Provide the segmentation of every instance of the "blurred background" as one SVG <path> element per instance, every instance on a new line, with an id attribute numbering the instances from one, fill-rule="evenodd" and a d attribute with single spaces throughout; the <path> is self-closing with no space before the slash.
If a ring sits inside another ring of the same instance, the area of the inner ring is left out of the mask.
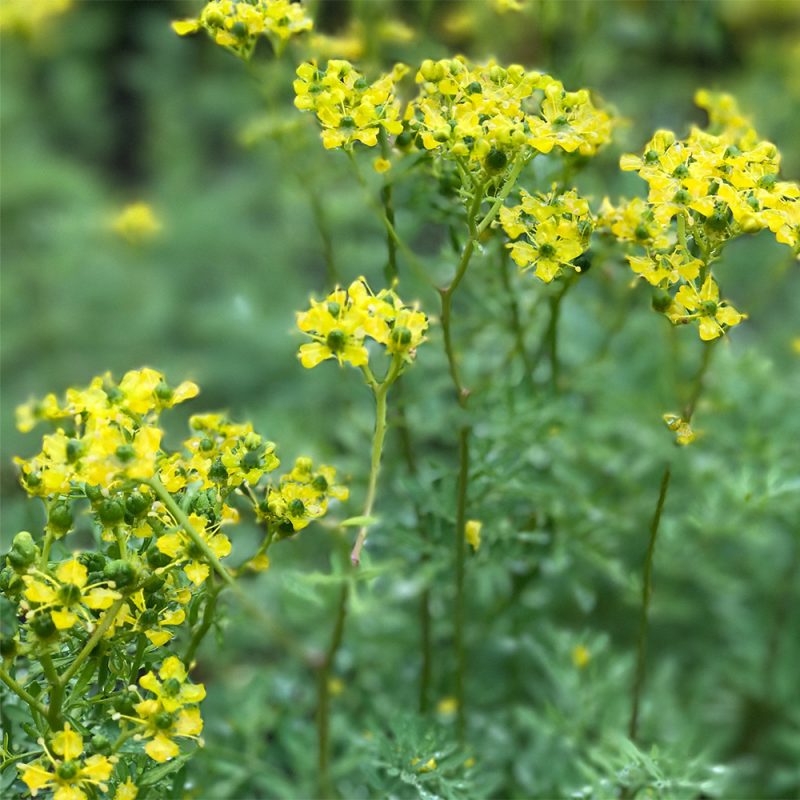
<path id="1" fill-rule="evenodd" d="M 3 8 L 0 91 L 2 254 L 2 539 L 42 524 L 42 513 L 18 488 L 11 457 L 36 451 L 36 436 L 16 433 L 13 408 L 30 397 L 145 365 L 163 370 L 172 384 L 191 377 L 202 393 L 185 413 L 225 408 L 277 442 L 284 463 L 304 452 L 337 465 L 354 482 L 353 514 L 361 497 L 372 418 L 369 399 L 356 377 L 332 366 L 305 371 L 297 364 L 293 313 L 327 288 L 332 261 L 344 282 L 362 274 L 381 285 L 384 235 L 343 155 L 323 152 L 312 122 L 292 107 L 291 75 L 311 44 L 298 44 L 275 61 L 265 41 L 248 68 L 203 36 L 178 38 L 169 21 L 199 14 L 197 2 L 73 2 L 53 16 L 24 15 L 32 0 Z M 337 785 L 344 796 L 574 796 L 619 768 L 651 769 L 606 734 L 624 726 L 643 539 L 669 440 L 659 415 L 678 407 L 670 364 L 690 373 L 698 352 L 685 336 L 676 362 L 670 338 L 617 256 L 564 306 L 563 356 L 570 392 L 555 412 L 533 398 L 530 409 L 513 407 L 487 389 L 478 436 L 477 515 L 484 519 L 487 543 L 471 564 L 473 737 L 474 770 L 426 776 L 422 786 L 389 771 L 402 743 L 452 739 L 452 717 L 444 701 L 429 723 L 415 716 L 415 597 L 447 576 L 445 532 L 434 531 L 429 568 L 420 572 L 407 501 L 416 491 L 450 506 L 453 420 L 436 405 L 448 390 L 438 331 L 402 391 L 415 429 L 421 432 L 422 477 L 409 479 L 390 452 L 384 476 L 383 515 L 400 521 L 373 550 L 374 575 L 360 583 L 340 661 L 334 725 Z M 797 696 L 798 504 L 800 277 L 790 254 L 766 233 L 739 241 L 727 250 L 725 292 L 751 316 L 716 362 L 709 404 L 701 408 L 709 445 L 681 463 L 660 554 L 652 650 L 655 666 L 644 716 L 645 740 L 659 743 L 665 782 L 680 773 L 692 796 L 796 796 L 800 789 L 800 701 Z M 624 119 L 612 144 L 577 183 L 595 201 L 643 192 L 643 182 L 616 169 L 620 152 L 638 151 L 658 126 L 682 132 L 705 117 L 691 102 L 697 87 L 733 92 L 763 137 L 779 145 L 787 179 L 800 177 L 800 4 L 795 0 L 530 0 L 516 13 L 495 2 L 326 0 L 307 4 L 333 56 L 349 56 L 373 75 L 398 60 L 411 64 L 456 53 L 523 64 L 556 75 L 568 88 L 589 87 Z M 210 692 L 205 705 L 207 756 L 193 761 L 183 787 L 197 797 L 303 797 L 314 793 L 313 677 L 231 605 L 220 646 L 209 640 L 197 667 Z M 332 624 L 331 533 L 323 528 L 283 545 L 253 592 L 306 647 L 324 647 Z M 424 229 L 404 207 L 429 201 L 412 180 L 397 189 L 398 224 L 444 276 L 452 268 L 437 254 L 442 232 Z M 492 376 L 492 337 L 501 336 L 476 310 L 483 292 L 478 280 L 464 292 L 463 329 L 474 345 L 474 372 Z M 136 201 L 150 205 L 161 229 L 131 242 L 112 227 L 123 207 Z M 448 644 L 447 588 L 433 600 L 437 643 Z M 400 292 L 435 312 L 435 296 L 404 275 Z M 593 661 L 578 671 L 569 658 L 576 644 L 585 645 Z M 448 700 L 448 674 L 435 676 L 436 700 Z M 524 310 L 533 310 L 536 291 L 519 281 Z M 182 436 L 186 419 L 176 410 L 172 436 Z"/>

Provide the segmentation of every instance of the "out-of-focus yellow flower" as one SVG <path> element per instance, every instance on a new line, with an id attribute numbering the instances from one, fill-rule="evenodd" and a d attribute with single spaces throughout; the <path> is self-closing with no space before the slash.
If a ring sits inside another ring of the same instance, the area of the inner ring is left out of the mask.
<path id="1" fill-rule="evenodd" d="M 584 645 L 578 644 L 572 649 L 571 656 L 573 664 L 576 668 L 581 669 L 585 668 L 591 660 L 591 653 Z"/>
<path id="2" fill-rule="evenodd" d="M 413 758 L 410 762 L 412 766 L 416 767 L 418 773 L 425 773 L 433 771 L 437 768 L 438 764 L 435 758 L 432 757 L 422 764 L 422 758 Z"/>
<path id="3" fill-rule="evenodd" d="M 447 696 L 440 700 L 437 705 L 437 713 L 444 716 L 450 716 L 456 713 L 458 709 L 458 702 L 456 698 L 452 696 Z"/>
<path id="4" fill-rule="evenodd" d="M 392 164 L 388 159 L 381 157 L 377 157 L 373 162 L 373 168 L 377 173 L 382 174 L 386 172 L 391 169 Z"/>
<path id="5" fill-rule="evenodd" d="M 475 552 L 479 550 L 481 543 L 481 538 L 482 522 L 477 520 L 470 520 L 466 522 L 465 529 L 465 539 Z"/>
<path id="6" fill-rule="evenodd" d="M 313 21 L 308 17 L 302 4 L 288 0 L 212 0 L 206 4 L 198 18 L 174 21 L 171 28 L 182 37 L 204 29 L 216 43 L 244 60 L 250 60 L 260 36 L 266 36 L 271 42 L 276 53 L 280 54 L 289 39 L 313 27 Z"/>
<path id="7" fill-rule="evenodd" d="M 120 236 L 131 244 L 140 244 L 153 238 L 158 234 L 162 227 L 151 206 L 142 202 L 138 202 L 125 206 L 112 222 L 113 230 Z"/>
<path id="8" fill-rule="evenodd" d="M 130 777 L 125 782 L 117 787 L 113 800 L 135 800 L 138 794 L 138 788 Z"/>
<path id="9" fill-rule="evenodd" d="M 696 433 L 692 428 L 690 422 L 683 418 L 682 416 L 670 413 L 663 414 L 663 419 L 668 428 L 676 434 L 676 443 L 681 446 L 686 446 L 694 442 L 697 437 Z"/>
<path id="10" fill-rule="evenodd" d="M 344 683 L 340 678 L 336 677 L 331 677 L 328 682 L 328 689 L 331 696 L 338 696 L 342 694 L 344 690 Z"/>
<path id="11" fill-rule="evenodd" d="M 35 37 L 43 31 L 50 20 L 67 12 L 73 6 L 73 0 L 4 0 L 0 6 L 0 32 L 6 32 L 31 37 Z"/>

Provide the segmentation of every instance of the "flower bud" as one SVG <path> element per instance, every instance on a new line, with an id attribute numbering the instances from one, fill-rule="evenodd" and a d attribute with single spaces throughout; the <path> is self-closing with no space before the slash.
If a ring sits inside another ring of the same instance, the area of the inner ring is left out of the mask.
<path id="1" fill-rule="evenodd" d="M 654 293 L 651 300 L 651 305 L 654 310 L 660 313 L 666 312 L 672 304 L 673 300 L 669 293 L 663 290 L 659 290 Z"/>
<path id="2" fill-rule="evenodd" d="M 15 537 L 13 541 L 11 550 L 8 554 L 8 562 L 17 572 L 24 572 L 28 566 L 33 563 L 38 555 L 39 551 L 30 533 L 26 531 L 21 531 Z"/>
<path id="3" fill-rule="evenodd" d="M 0 636 L 0 657 L 4 660 L 8 660 L 12 659 L 16 656 L 18 648 L 18 642 L 12 637 L 4 634 Z"/>
<path id="4" fill-rule="evenodd" d="M 107 498 L 101 502 L 98 511 L 98 516 L 101 522 L 110 526 L 120 523 L 124 518 L 124 508 L 122 503 L 118 499 Z"/>
<path id="5" fill-rule="evenodd" d="M 153 499 L 150 495 L 141 493 L 137 489 L 128 495 L 125 501 L 125 510 L 134 517 L 138 517 L 147 511 L 152 505 Z"/>
<path id="6" fill-rule="evenodd" d="M 136 568 L 129 562 L 122 559 L 117 559 L 109 562 L 104 569 L 104 576 L 109 582 L 113 582 L 116 588 L 121 589 L 134 585 L 137 579 Z"/>
<path id="7" fill-rule="evenodd" d="M 73 517 L 71 509 L 68 503 L 57 503 L 49 509 L 48 518 L 48 524 L 54 531 L 65 532 L 69 530 L 73 524 Z"/>
<path id="8" fill-rule="evenodd" d="M 111 752 L 111 743 L 109 739 L 103 735 L 98 733 L 93 736 L 90 743 L 94 753 L 98 753 L 102 755 L 109 755 Z"/>
<path id="9" fill-rule="evenodd" d="M 46 612 L 42 612 L 35 615 L 29 622 L 30 628 L 39 640 L 46 641 L 57 637 L 58 633 L 50 614 Z"/>
<path id="10" fill-rule="evenodd" d="M 504 152 L 493 147 L 485 158 L 485 166 L 488 172 L 495 173 L 502 171 L 506 166 L 508 162 L 508 158 Z"/>

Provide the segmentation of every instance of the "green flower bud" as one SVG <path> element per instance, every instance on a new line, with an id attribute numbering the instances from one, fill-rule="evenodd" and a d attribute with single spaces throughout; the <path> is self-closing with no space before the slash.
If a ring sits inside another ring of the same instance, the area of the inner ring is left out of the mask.
<path id="1" fill-rule="evenodd" d="M 115 455 L 122 463 L 127 463 L 135 457 L 135 448 L 130 444 L 125 444 L 116 448 Z"/>
<path id="2" fill-rule="evenodd" d="M 174 716 L 171 712 L 162 711 L 154 716 L 154 721 L 156 728 L 163 730 L 168 730 L 173 724 L 174 720 Z"/>
<path id="3" fill-rule="evenodd" d="M 104 497 L 101 486 L 91 486 L 87 484 L 84 484 L 84 492 L 87 498 L 94 504 L 101 502 Z"/>
<path id="4" fill-rule="evenodd" d="M 41 640 L 49 640 L 56 637 L 58 633 L 50 614 L 46 612 L 42 612 L 35 615 L 29 622 L 30 628 L 37 637 Z"/>
<path id="5" fill-rule="evenodd" d="M 124 519 L 124 508 L 123 503 L 116 499 L 108 498 L 102 501 L 98 509 L 98 515 L 101 522 L 109 526 L 117 524 Z"/>
<path id="6" fill-rule="evenodd" d="M 134 585 L 137 579 L 136 569 L 130 562 L 120 559 L 110 561 L 105 567 L 104 575 L 108 581 L 113 582 L 116 588 L 121 589 Z"/>
<path id="7" fill-rule="evenodd" d="M 327 310 L 329 314 L 337 319 L 341 311 L 341 307 L 340 303 L 333 301 L 327 303 Z"/>
<path id="8" fill-rule="evenodd" d="M 63 606 L 68 607 L 73 605 L 80 601 L 81 597 L 81 590 L 77 585 L 71 584 L 65 584 L 60 586 L 57 593 L 58 598 Z"/>
<path id="9" fill-rule="evenodd" d="M 168 402 L 172 399 L 174 392 L 163 380 L 156 386 L 155 391 L 156 397 L 160 400 L 164 402 Z"/>
<path id="10" fill-rule="evenodd" d="M 49 509 L 48 518 L 48 523 L 54 531 L 65 532 L 69 530 L 73 524 L 73 516 L 71 508 L 68 503 L 57 503 Z"/>
<path id="11" fill-rule="evenodd" d="M 111 754 L 111 743 L 108 738 L 101 734 L 95 734 L 90 741 L 90 745 L 93 752 L 98 754 L 107 755 Z"/>
<path id="12" fill-rule="evenodd" d="M 703 314 L 710 316 L 715 316 L 718 308 L 718 304 L 712 300 L 706 300 L 701 303 L 701 309 Z"/>
<path id="13" fill-rule="evenodd" d="M 66 781 L 70 781 L 78 775 L 79 767 L 75 761 L 65 761 L 56 766 L 56 773 L 58 777 Z"/>
<path id="14" fill-rule="evenodd" d="M 305 505 L 301 499 L 295 498 L 289 502 L 288 507 L 288 511 L 291 515 L 296 517 L 300 517 L 304 515 L 306 510 Z"/>
<path id="15" fill-rule="evenodd" d="M 146 558 L 148 566 L 152 569 L 155 569 L 167 566 L 171 560 L 168 555 L 159 551 L 155 545 L 151 545 L 146 552 Z"/>
<path id="16" fill-rule="evenodd" d="M 216 483 L 220 483 L 226 481 L 228 477 L 228 473 L 220 458 L 214 461 L 209 471 L 209 478 Z"/>
<path id="17" fill-rule="evenodd" d="M 144 583 L 142 587 L 145 595 L 151 595 L 159 591 L 165 585 L 165 580 L 162 576 L 153 574 Z"/>
<path id="18" fill-rule="evenodd" d="M 125 510 L 133 516 L 137 517 L 149 510 L 152 505 L 153 499 L 149 494 L 144 494 L 135 490 L 128 495 L 125 501 Z"/>
<path id="19" fill-rule="evenodd" d="M 315 476 L 311 484 L 314 489 L 318 491 L 323 492 L 327 491 L 329 485 L 328 482 L 322 474 Z"/>
<path id="20" fill-rule="evenodd" d="M 653 294 L 651 301 L 651 305 L 654 310 L 660 313 L 667 311 L 672 304 L 673 300 L 667 291 L 659 290 Z"/>
<path id="21" fill-rule="evenodd" d="M 408 346 L 412 340 L 412 333 L 406 326 L 400 326 L 393 329 L 391 336 L 393 341 L 400 346 Z"/>
<path id="22" fill-rule="evenodd" d="M 346 342 L 346 336 L 342 331 L 335 329 L 328 333 L 326 340 L 326 344 L 332 352 L 336 353 L 344 349 Z"/>
<path id="23" fill-rule="evenodd" d="M 8 563 L 18 572 L 24 572 L 35 560 L 39 554 L 39 550 L 34 541 L 30 533 L 26 531 L 21 531 L 14 538 L 11 549 L 7 557 Z"/>
<path id="24" fill-rule="evenodd" d="M 95 551 L 89 551 L 78 554 L 78 561 L 86 567 L 88 572 L 100 572 L 104 569 L 107 559 L 103 554 Z"/>
<path id="25" fill-rule="evenodd" d="M 18 642 L 13 637 L 5 635 L 0 636 L 0 657 L 5 660 L 13 659 L 16 656 L 18 648 Z"/>
<path id="26" fill-rule="evenodd" d="M 128 715 L 132 715 L 134 704 L 139 702 L 139 696 L 134 692 L 127 690 L 123 691 L 114 699 L 112 704 L 115 710 L 122 714 Z"/>
<path id="27" fill-rule="evenodd" d="M 248 33 L 248 27 L 245 22 L 240 21 L 236 21 L 231 28 L 230 31 L 232 35 L 240 39 L 247 37 Z"/>
<path id="28" fill-rule="evenodd" d="M 503 151 L 496 149 L 491 149 L 486 158 L 484 163 L 488 172 L 495 173 L 502 171 L 507 166 L 508 160 L 507 156 Z"/>

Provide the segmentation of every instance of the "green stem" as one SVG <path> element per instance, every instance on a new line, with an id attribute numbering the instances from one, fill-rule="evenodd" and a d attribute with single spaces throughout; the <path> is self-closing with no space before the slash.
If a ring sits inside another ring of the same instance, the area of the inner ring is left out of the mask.
<path id="1" fill-rule="evenodd" d="M 412 250 L 402 239 L 397 232 L 393 222 L 387 215 L 383 206 L 374 200 L 371 189 L 363 175 L 352 152 L 346 151 L 354 172 L 359 183 L 364 190 L 370 206 L 377 214 L 384 226 L 388 236 L 405 256 L 418 278 L 422 281 L 429 284 L 430 280 L 427 269 Z"/>
<path id="2" fill-rule="evenodd" d="M 21 698 L 31 709 L 36 711 L 46 718 L 48 714 L 48 708 L 35 698 L 25 689 L 8 673 L 4 667 L 0 666 L 0 679 L 7 687 Z"/>
<path id="3" fill-rule="evenodd" d="M 129 675 L 129 684 L 134 684 L 138 676 L 138 672 L 147 646 L 148 640 L 146 636 L 142 633 L 138 633 L 136 648 L 133 659 L 131 663 L 131 667 Z"/>
<path id="4" fill-rule="evenodd" d="M 454 688 L 457 705 L 457 731 L 460 742 L 464 740 L 466 725 L 465 691 L 466 657 L 464 638 L 465 605 L 464 598 L 466 543 L 465 538 L 467 492 L 469 477 L 469 447 L 470 427 L 464 426 L 459 431 L 459 470 L 457 488 L 457 499 L 455 541 L 455 591 L 454 614 L 454 638 L 456 657 L 456 664 Z"/>
<path id="5" fill-rule="evenodd" d="M 324 260 L 326 266 L 327 280 L 329 288 L 334 289 L 339 283 L 338 271 L 336 267 L 332 239 L 326 213 L 318 191 L 312 190 L 308 192 L 315 225 L 319 233 L 322 244 Z M 305 180 L 301 177 L 301 183 L 306 184 Z"/>
<path id="6" fill-rule="evenodd" d="M 637 658 L 635 675 L 632 693 L 632 703 L 629 727 L 629 737 L 633 742 L 637 738 L 640 701 L 646 674 L 646 645 L 649 626 L 649 610 L 652 591 L 652 578 L 655 549 L 659 526 L 668 490 L 671 474 L 670 465 L 667 463 L 662 477 L 657 504 L 650 528 L 650 536 L 644 564 L 641 608 L 637 647 Z"/>
<path id="7" fill-rule="evenodd" d="M 106 610 L 89 638 L 84 646 L 65 673 L 60 678 L 62 687 L 67 685 L 69 681 L 77 672 L 84 661 L 88 658 L 92 651 L 108 629 L 116 617 L 122 605 L 125 601 L 124 598 L 119 598 Z"/>
<path id="8" fill-rule="evenodd" d="M 394 284 L 398 278 L 397 255 L 397 242 L 387 226 L 387 261 L 385 275 L 387 282 L 390 286 Z M 385 174 L 381 191 L 381 199 L 384 211 L 384 215 L 392 230 L 395 230 L 395 216 L 393 200 L 392 182 Z M 383 158 L 388 160 L 391 154 L 387 136 L 385 130 L 381 128 L 379 134 L 379 141 Z"/>
<path id="9" fill-rule="evenodd" d="M 333 664 L 343 638 L 349 594 L 349 583 L 344 583 L 341 588 L 337 608 L 337 614 L 334 628 L 328 648 L 318 673 L 317 729 L 318 737 L 318 771 L 319 795 L 324 798 L 332 794 L 329 774 L 330 752 L 330 683 Z"/>
<path id="10" fill-rule="evenodd" d="M 192 664 L 197 650 L 200 644 L 208 632 L 213 622 L 218 596 L 223 587 L 220 583 L 220 585 L 210 587 L 206 596 L 202 620 L 196 627 L 194 631 L 190 642 L 183 659 L 184 663 L 188 666 Z"/>
<path id="11" fill-rule="evenodd" d="M 283 629 L 278 623 L 249 597 L 206 544 L 195 530 L 184 511 L 180 508 L 173 498 L 157 477 L 153 477 L 144 482 L 152 488 L 178 523 L 182 527 L 212 565 L 214 569 L 224 582 L 231 590 L 245 609 L 259 619 L 264 626 L 285 646 L 298 657 L 306 662 L 307 656 L 303 649 L 288 632 Z"/>
<path id="12" fill-rule="evenodd" d="M 686 422 L 690 422 L 693 416 L 703 390 L 706 375 L 710 366 L 712 354 L 716 349 L 715 344 L 717 340 L 712 340 L 703 344 L 703 353 L 700 366 L 694 378 L 691 393 L 688 401 L 685 407 L 683 416 Z"/>
<path id="13" fill-rule="evenodd" d="M 49 693 L 49 699 L 47 713 L 48 724 L 52 730 L 60 730 L 63 724 L 61 709 L 64 692 L 64 685 L 59 677 L 49 653 L 44 653 L 39 656 L 39 661 L 50 686 Z"/>
<path id="14" fill-rule="evenodd" d="M 390 384 L 389 375 L 382 383 L 373 388 L 376 404 L 375 426 L 374 430 L 371 453 L 371 464 L 366 498 L 363 512 L 363 516 L 367 518 L 371 516 L 376 494 L 378 477 L 386 430 L 387 404 L 387 395 Z M 352 565 L 358 566 L 360 562 L 360 554 L 367 537 L 368 523 L 364 523 L 360 529 L 351 554 Z"/>
<path id="15" fill-rule="evenodd" d="M 48 566 L 49 556 L 52 544 L 54 540 L 54 532 L 48 527 L 46 530 L 38 565 L 41 571 L 46 571 Z"/>
<path id="16" fill-rule="evenodd" d="M 500 275 L 508 300 L 511 332 L 515 342 L 515 349 L 519 354 L 525 369 L 526 380 L 531 381 L 533 370 L 533 363 L 527 351 L 525 344 L 520 311 L 518 303 L 512 287 L 508 266 L 507 249 L 501 246 L 500 259 Z"/>

